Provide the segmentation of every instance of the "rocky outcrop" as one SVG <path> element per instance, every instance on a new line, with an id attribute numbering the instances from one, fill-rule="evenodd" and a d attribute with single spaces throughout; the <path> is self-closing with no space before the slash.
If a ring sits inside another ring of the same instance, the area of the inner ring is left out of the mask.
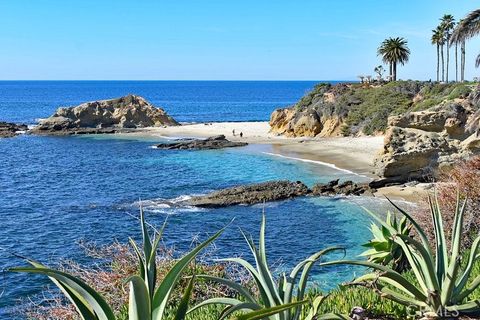
<path id="1" fill-rule="evenodd" d="M 240 147 L 248 145 L 248 143 L 242 142 L 233 142 L 229 140 L 228 141 L 224 135 L 220 135 L 218 136 L 210 137 L 206 139 L 190 139 L 172 143 L 167 143 L 159 144 L 155 146 L 156 149 L 175 150 L 197 150 L 216 149 L 220 149 L 234 147 Z"/>
<path id="2" fill-rule="evenodd" d="M 27 125 L 4 122 L 0 122 L 0 138 L 6 138 L 13 137 L 19 134 L 19 132 L 24 132 L 28 130 L 28 129 Z"/>
<path id="3" fill-rule="evenodd" d="M 352 136 L 384 134 L 386 130 L 388 117 L 395 114 L 403 114 L 408 110 L 424 110 L 443 101 L 454 102 L 459 99 L 465 99 L 472 91 L 472 85 L 461 83 L 451 83 L 445 84 L 415 81 L 397 81 L 384 84 L 374 84 L 342 83 L 334 85 L 322 83 L 317 86 L 294 105 L 289 107 L 275 110 L 270 116 L 270 124 L 272 133 L 289 137 L 327 137 L 347 135 Z M 436 112 L 432 114 L 425 114 L 421 116 L 429 119 L 418 119 L 410 122 L 411 125 L 420 124 L 430 130 L 443 130 L 442 118 L 436 118 Z M 471 100 L 480 101 L 480 95 L 470 96 Z M 457 124 L 451 122 L 452 130 L 456 129 Z"/>
<path id="4" fill-rule="evenodd" d="M 295 182 L 287 181 L 273 181 L 229 188 L 213 192 L 209 194 L 201 196 L 196 196 L 175 205 L 182 205 L 202 207 L 221 207 L 244 204 L 242 205 L 249 205 L 272 201 L 283 200 L 303 196 L 337 196 L 344 195 L 349 196 L 372 195 L 372 189 L 366 184 L 357 184 L 351 181 L 340 182 L 338 179 L 325 184 L 316 184 L 311 191 L 305 184 L 300 181 Z"/>
<path id="5" fill-rule="evenodd" d="M 313 186 L 312 191 L 312 195 L 322 196 L 343 195 L 349 196 L 350 195 L 354 195 L 358 196 L 362 195 L 366 193 L 371 195 L 371 189 L 368 183 L 361 184 L 357 184 L 352 181 L 347 181 L 340 183 L 338 179 L 337 180 L 333 180 L 325 184 L 320 183 Z"/>
<path id="6" fill-rule="evenodd" d="M 147 127 L 158 126 L 174 126 L 179 124 L 162 109 L 154 107 L 142 97 L 134 95 L 130 95 L 116 99 L 104 100 L 84 103 L 76 107 L 60 108 L 50 117 L 40 121 L 38 125 L 31 132 L 38 134 L 71 134 L 94 133 L 111 133 L 124 130 Z"/>
<path id="7" fill-rule="evenodd" d="M 230 188 L 218 191 L 202 196 L 193 197 L 184 203 L 188 205 L 202 207 L 222 207 L 234 205 L 245 204 L 249 205 L 271 201 L 288 199 L 295 197 L 307 195 L 309 191 L 308 187 L 300 181 L 295 182 L 285 181 L 273 181 Z"/>
<path id="8" fill-rule="evenodd" d="M 384 177 L 383 184 L 392 181 L 401 182 L 411 180 L 428 180 L 436 175 L 439 168 L 451 166 L 458 161 L 480 153 L 480 138 L 479 134 L 480 122 L 480 113 L 479 106 L 469 99 L 465 99 L 454 102 L 446 102 L 425 111 L 411 112 L 401 116 L 390 117 L 388 122 L 389 127 L 385 136 L 384 148 L 375 160 L 374 164 L 377 175 Z"/>
<path id="9" fill-rule="evenodd" d="M 336 136 L 340 134 L 340 129 L 342 122 L 339 117 L 333 116 L 325 116 L 312 109 L 302 111 L 298 111 L 294 108 L 286 108 L 284 109 L 276 109 L 271 115 L 270 120 L 271 132 L 289 137 L 313 137 L 318 136 L 323 137 L 332 136 Z"/>

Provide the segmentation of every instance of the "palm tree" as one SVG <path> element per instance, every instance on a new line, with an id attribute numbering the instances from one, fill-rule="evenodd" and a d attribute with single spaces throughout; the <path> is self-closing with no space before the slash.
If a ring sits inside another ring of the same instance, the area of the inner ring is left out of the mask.
<path id="1" fill-rule="evenodd" d="M 440 27 L 443 29 L 446 43 L 448 44 L 450 41 L 451 33 L 455 26 L 455 20 L 453 16 L 454 15 L 445 14 L 440 20 L 441 22 Z M 447 45 L 446 54 L 447 52 L 446 71 L 446 82 L 450 81 L 449 80 L 449 55 L 450 51 L 449 49 L 449 45 Z"/>
<path id="2" fill-rule="evenodd" d="M 390 65 L 390 76 L 391 80 L 396 81 L 397 79 L 397 64 L 399 63 L 403 65 L 408 62 L 410 54 L 410 50 L 408 47 L 408 41 L 403 38 L 398 37 L 396 38 L 389 38 L 383 41 L 377 51 L 378 55 L 382 56 L 382 60 Z"/>
<path id="3" fill-rule="evenodd" d="M 436 46 L 437 52 L 437 82 L 441 81 L 440 80 L 439 74 L 440 62 L 440 49 L 444 42 L 443 32 L 440 28 L 436 28 L 438 29 L 432 30 L 432 34 L 431 43 Z M 442 62 L 442 68 L 443 66 L 443 60 Z"/>
<path id="4" fill-rule="evenodd" d="M 460 21 L 455 29 L 452 34 L 449 45 L 456 44 L 460 43 L 461 51 L 461 81 L 464 81 L 465 61 L 465 41 L 479 34 L 480 32 L 480 8 L 469 13 L 465 18 Z"/>

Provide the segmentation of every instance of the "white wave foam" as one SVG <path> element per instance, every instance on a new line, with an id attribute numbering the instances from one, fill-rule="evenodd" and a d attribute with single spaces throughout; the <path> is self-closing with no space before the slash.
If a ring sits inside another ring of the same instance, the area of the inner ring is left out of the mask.
<path id="1" fill-rule="evenodd" d="M 356 173 L 350 170 L 337 167 L 335 164 L 325 162 L 316 160 L 313 160 L 301 158 L 292 157 L 274 153 L 264 152 L 263 153 L 268 155 L 273 156 L 279 157 L 292 160 L 316 164 L 324 166 L 340 171 L 350 174 L 367 178 L 369 178 L 368 176 Z"/>
<path id="2" fill-rule="evenodd" d="M 209 211 L 206 209 L 193 206 L 189 206 L 182 203 L 190 199 L 196 195 L 181 195 L 177 197 L 170 199 L 159 198 L 155 199 L 137 201 L 132 205 L 137 206 L 141 205 L 144 210 L 148 212 L 166 214 L 170 215 L 174 215 L 186 212 L 200 212 Z"/>

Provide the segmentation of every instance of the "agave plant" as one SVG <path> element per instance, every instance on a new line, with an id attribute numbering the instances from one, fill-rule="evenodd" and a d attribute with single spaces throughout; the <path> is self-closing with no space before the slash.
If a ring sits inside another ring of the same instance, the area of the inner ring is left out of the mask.
<path id="1" fill-rule="evenodd" d="M 288 320 L 299 320 L 305 311 L 305 305 L 309 303 L 305 296 L 307 283 L 311 269 L 318 260 L 327 253 L 341 249 L 337 247 L 329 248 L 318 252 L 299 263 L 288 275 L 283 273 L 278 281 L 275 281 L 267 261 L 267 255 L 265 245 L 265 238 L 266 218 L 263 214 L 260 232 L 258 249 L 251 237 L 242 232 L 256 262 L 256 268 L 244 259 L 234 258 L 220 259 L 219 262 L 235 263 L 246 269 L 252 278 L 259 294 L 259 298 L 251 293 L 249 289 L 236 282 L 227 279 L 204 275 L 199 275 L 198 278 L 219 283 L 231 288 L 239 294 L 239 298 L 215 298 L 209 299 L 193 307 L 189 312 L 211 304 L 222 304 L 226 306 L 219 319 L 224 319 L 238 311 L 247 312 L 237 319 L 247 319 L 251 315 L 263 314 L 263 316 L 251 319 Z M 317 315 L 318 308 L 325 297 L 320 296 L 315 298 L 307 315 L 303 320 L 324 319 L 349 319 L 335 314 Z M 268 314 L 268 310 L 280 310 L 283 305 L 283 311 Z"/>
<path id="2" fill-rule="evenodd" d="M 394 241 L 393 236 L 399 233 L 407 237 L 410 236 L 412 225 L 408 222 L 406 217 L 404 217 L 398 222 L 396 215 L 392 215 L 392 213 L 388 211 L 385 224 L 389 226 L 390 228 L 383 226 L 378 227 L 375 223 L 372 224 L 370 229 L 374 238 L 362 246 L 370 248 L 360 255 L 367 257 L 368 261 L 386 266 L 391 264 L 393 270 L 401 273 L 409 267 L 408 261 L 400 245 Z M 395 234 L 393 234 L 390 230 L 395 229 Z"/>
<path id="3" fill-rule="evenodd" d="M 480 315 L 480 299 L 469 298 L 474 291 L 480 286 L 480 276 L 471 277 L 473 267 L 479 256 L 480 237 L 476 237 L 469 251 L 467 263 L 462 263 L 460 250 L 466 201 L 461 202 L 458 195 L 452 230 L 451 249 L 447 250 L 447 242 L 445 237 L 442 217 L 437 196 L 429 199 L 430 208 L 435 235 L 435 247 L 432 251 L 425 232 L 410 215 L 393 204 L 412 224 L 419 236 L 419 241 L 398 232 L 392 227 L 379 218 L 373 213 L 369 212 L 372 217 L 391 232 L 394 240 L 402 249 L 411 267 L 415 280 L 410 282 L 406 276 L 399 273 L 389 267 L 372 262 L 360 261 L 335 261 L 323 263 L 323 265 L 344 264 L 360 265 L 371 268 L 375 271 L 355 279 L 353 284 L 364 285 L 375 290 L 384 297 L 415 309 L 417 313 L 429 318 L 441 318 L 462 315 Z"/>
<path id="4" fill-rule="evenodd" d="M 140 208 L 140 216 L 143 241 L 143 251 L 142 253 L 134 241 L 130 240 L 138 258 L 139 274 L 131 276 L 127 281 L 129 282 L 129 320 L 160 320 L 165 319 L 167 304 L 174 288 L 181 278 L 182 272 L 203 249 L 220 236 L 225 227 L 199 245 L 174 264 L 161 283 L 156 288 L 156 253 L 164 228 L 151 239 L 146 226 L 143 210 Z M 58 287 L 74 306 L 83 320 L 116 320 L 112 309 L 101 295 L 80 279 L 67 273 L 52 269 L 32 260 L 28 260 L 32 267 L 15 268 L 10 271 L 33 273 L 45 275 Z M 175 320 L 184 320 L 188 308 L 188 303 L 193 287 L 194 278 L 192 277 L 175 314 Z"/>

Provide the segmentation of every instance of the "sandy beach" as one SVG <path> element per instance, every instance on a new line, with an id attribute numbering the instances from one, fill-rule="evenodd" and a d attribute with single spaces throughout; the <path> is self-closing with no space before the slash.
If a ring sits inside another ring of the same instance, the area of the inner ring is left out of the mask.
<path id="1" fill-rule="evenodd" d="M 282 156 L 323 162 L 334 165 L 338 168 L 351 171 L 355 173 L 373 178 L 376 178 L 372 173 L 372 165 L 374 157 L 383 146 L 383 137 L 346 137 L 324 138 L 288 138 L 271 134 L 268 122 L 221 122 L 215 123 L 187 124 L 175 127 L 146 128 L 137 134 L 153 137 L 176 137 L 180 138 L 191 137 L 198 137 L 203 138 L 223 134 L 231 141 L 243 141 L 253 144 L 272 144 L 274 153 Z M 235 129 L 235 136 L 232 134 Z M 240 132 L 244 134 L 240 137 Z"/>

